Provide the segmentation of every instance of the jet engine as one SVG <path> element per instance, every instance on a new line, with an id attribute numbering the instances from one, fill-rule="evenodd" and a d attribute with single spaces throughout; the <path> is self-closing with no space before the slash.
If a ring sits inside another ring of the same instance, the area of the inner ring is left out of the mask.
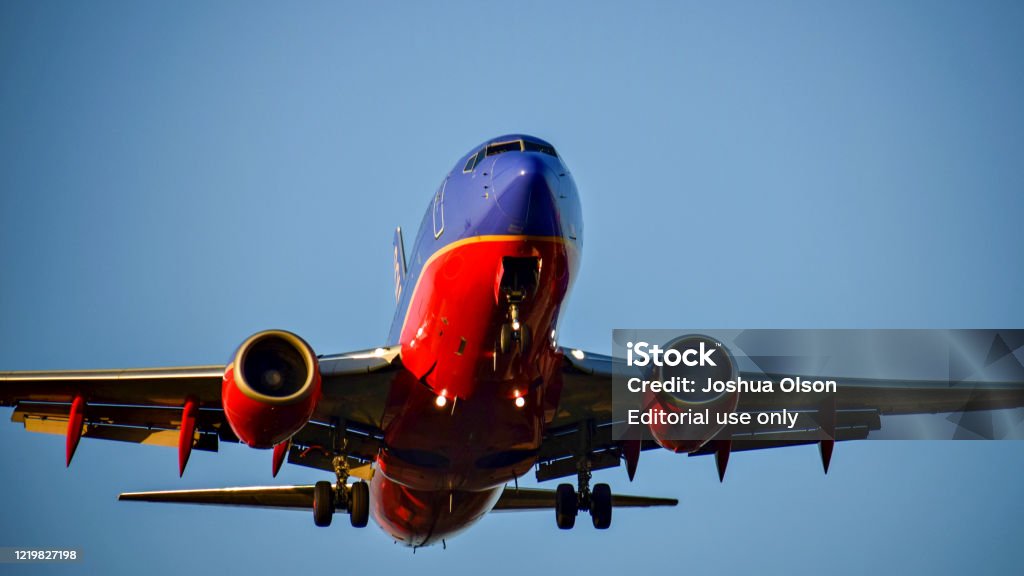
<path id="1" fill-rule="evenodd" d="M 255 334 L 244 341 L 225 370 L 222 386 L 222 406 L 230 426 L 238 438 L 251 447 L 268 448 L 288 439 L 307 423 L 316 407 L 321 394 L 321 377 L 317 359 L 311 347 L 295 334 L 281 330 L 267 330 Z"/>
<path id="2" fill-rule="evenodd" d="M 692 392 L 681 391 L 671 392 L 646 392 L 643 401 L 646 409 L 655 413 L 663 412 L 659 419 L 648 424 L 651 434 L 660 446 L 677 453 L 689 453 L 699 449 L 726 426 L 717 422 L 717 414 L 734 412 L 739 402 L 739 392 L 704 391 L 709 382 L 734 380 L 739 373 L 735 360 L 726 348 L 716 341 L 706 336 L 698 335 L 686 335 L 671 341 L 663 347 L 667 358 L 695 358 L 699 350 L 709 357 L 709 362 L 679 362 L 675 364 L 652 365 L 648 373 L 651 379 L 665 382 L 685 378 L 692 383 Z"/>

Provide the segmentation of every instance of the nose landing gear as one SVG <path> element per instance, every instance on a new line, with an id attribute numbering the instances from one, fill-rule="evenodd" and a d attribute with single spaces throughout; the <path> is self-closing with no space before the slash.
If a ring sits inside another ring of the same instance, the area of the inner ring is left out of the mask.
<path id="1" fill-rule="evenodd" d="M 502 324 L 499 339 L 499 348 L 502 353 L 508 353 L 513 347 L 517 347 L 520 351 L 529 349 L 532 339 L 532 334 L 529 326 L 519 322 L 519 309 L 517 304 L 510 304 L 508 313 L 511 321 Z"/>
<path id="2" fill-rule="evenodd" d="M 503 296 L 508 308 L 507 315 L 508 321 L 502 324 L 498 340 L 498 348 L 504 354 L 516 348 L 521 351 L 529 349 L 532 341 L 531 327 L 520 322 L 520 306 L 535 290 L 539 281 L 541 263 L 539 258 L 503 257 L 502 266 L 498 289 L 501 296 Z"/>

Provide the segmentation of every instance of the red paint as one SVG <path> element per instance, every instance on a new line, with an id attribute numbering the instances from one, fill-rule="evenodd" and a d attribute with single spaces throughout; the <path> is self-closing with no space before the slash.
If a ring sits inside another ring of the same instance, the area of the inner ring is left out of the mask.
<path id="1" fill-rule="evenodd" d="M 569 287 L 571 253 L 564 240 L 560 238 L 503 237 L 484 237 L 441 251 L 422 271 L 401 331 L 402 363 L 418 378 L 426 377 L 426 382 L 437 394 L 446 389 L 449 398 L 467 399 L 488 380 L 536 378 L 540 374 L 523 360 L 534 358 L 550 345 L 549 337 L 560 305 Z M 520 307 L 520 322 L 532 329 L 532 348 L 522 354 L 507 355 L 499 361 L 497 371 L 492 366 L 493 355 L 501 324 L 507 321 L 507 306 L 495 296 L 495 285 L 499 279 L 504 256 L 541 258 L 541 268 L 538 288 Z M 467 341 L 462 355 L 457 354 L 463 337 Z"/>
<path id="2" fill-rule="evenodd" d="M 192 450 L 198 412 L 198 404 L 194 397 L 189 397 L 186 402 L 182 412 L 181 426 L 179 430 L 178 447 L 178 455 L 179 477 L 183 476 L 183 473 L 189 459 Z"/>
<path id="3" fill-rule="evenodd" d="M 686 424 L 668 425 L 652 424 L 649 428 L 656 442 L 662 447 L 677 453 L 690 453 L 699 449 L 724 428 L 724 424 L 718 424 L 715 419 L 716 413 L 733 413 L 738 405 L 739 393 L 724 394 L 715 400 L 704 403 L 685 403 L 666 393 L 648 393 L 645 397 L 644 405 L 654 409 L 659 409 L 667 412 L 686 413 L 689 408 L 695 412 L 707 410 L 712 420 L 705 424 Z"/>
<path id="4" fill-rule="evenodd" d="M 370 485 L 374 519 L 396 539 L 416 547 L 448 538 L 472 524 L 493 506 L 504 484 L 529 471 L 535 463 L 545 420 L 553 415 L 557 406 L 562 358 L 553 348 L 550 336 L 575 269 L 575 254 L 560 238 L 498 237 L 459 244 L 427 262 L 415 291 L 401 335 L 403 369 L 395 376 L 383 418 L 386 449 L 377 457 L 378 472 Z M 494 355 L 501 325 L 508 321 L 506 304 L 495 288 L 501 277 L 502 257 L 539 257 L 541 264 L 538 287 L 520 306 L 520 323 L 533 331 L 530 348 Z M 443 390 L 448 400 L 442 408 L 434 401 Z M 526 401 L 522 408 L 515 405 L 516 392 Z"/>
<path id="5" fill-rule="evenodd" d="M 437 490 L 433 491 L 420 491 L 409 488 L 391 480 L 381 474 L 376 474 L 371 483 L 371 512 L 376 522 L 398 541 L 410 546 L 425 546 L 454 536 L 468 527 L 488 513 L 501 495 L 502 487 L 497 487 L 478 492 Z"/>
<path id="6" fill-rule="evenodd" d="M 66 467 L 69 467 L 79 443 L 83 432 L 85 401 L 82 395 L 76 395 L 73 401 L 70 409 L 66 435 Z"/>
<path id="7" fill-rule="evenodd" d="M 281 442 L 275 445 L 273 450 L 272 471 L 273 477 L 276 477 L 287 455 L 291 445 L 290 439 L 283 442 Z"/>
<path id="8" fill-rule="evenodd" d="M 254 448 L 271 448 L 288 439 L 307 423 L 318 403 L 321 395 L 322 384 L 318 361 L 310 346 L 293 334 L 276 331 L 265 331 L 257 334 L 247 340 L 235 355 L 235 360 L 226 367 L 222 385 L 222 407 L 232 430 L 241 441 Z M 253 346 L 262 337 L 278 337 L 284 334 L 293 345 L 304 348 L 304 356 L 311 365 L 306 367 L 312 374 L 312 380 L 300 396 L 286 403 L 274 402 L 253 397 L 240 387 L 241 381 L 238 361 L 245 356 L 246 347 Z"/>
<path id="9" fill-rule="evenodd" d="M 292 404 L 280 405 L 265 404 L 246 395 L 235 385 L 236 372 L 232 364 L 228 366 L 222 385 L 222 403 L 225 414 L 232 429 L 241 441 L 254 448 L 270 448 L 292 436 L 307 423 L 315 408 L 320 395 L 321 381 L 318 369 L 315 375 L 315 392 Z"/>

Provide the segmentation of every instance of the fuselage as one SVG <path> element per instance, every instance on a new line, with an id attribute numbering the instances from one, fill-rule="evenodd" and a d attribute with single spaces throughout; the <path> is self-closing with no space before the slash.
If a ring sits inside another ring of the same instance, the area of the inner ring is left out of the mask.
<path id="1" fill-rule="evenodd" d="M 396 289 L 397 307 L 389 338 L 390 345 L 400 345 L 403 368 L 396 376 L 383 420 L 386 447 L 379 456 L 371 490 L 374 518 L 393 538 L 413 547 L 436 543 L 469 526 L 492 508 L 504 484 L 526 473 L 534 465 L 545 425 L 557 407 L 561 358 L 555 345 L 558 320 L 579 265 L 583 240 L 580 200 L 570 172 L 548 143 L 527 135 L 507 135 L 480 144 L 458 160 L 432 197 Z"/>

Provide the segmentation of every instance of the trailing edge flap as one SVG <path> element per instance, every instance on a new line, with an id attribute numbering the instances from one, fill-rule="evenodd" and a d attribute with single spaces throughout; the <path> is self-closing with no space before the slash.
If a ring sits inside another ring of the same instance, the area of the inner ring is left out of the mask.
<path id="1" fill-rule="evenodd" d="M 506 486 L 493 510 L 502 511 L 551 510 L 555 508 L 555 490 L 532 488 L 513 488 Z M 675 506 L 679 503 L 677 499 L 612 494 L 612 505 L 616 508 L 639 507 Z"/>

